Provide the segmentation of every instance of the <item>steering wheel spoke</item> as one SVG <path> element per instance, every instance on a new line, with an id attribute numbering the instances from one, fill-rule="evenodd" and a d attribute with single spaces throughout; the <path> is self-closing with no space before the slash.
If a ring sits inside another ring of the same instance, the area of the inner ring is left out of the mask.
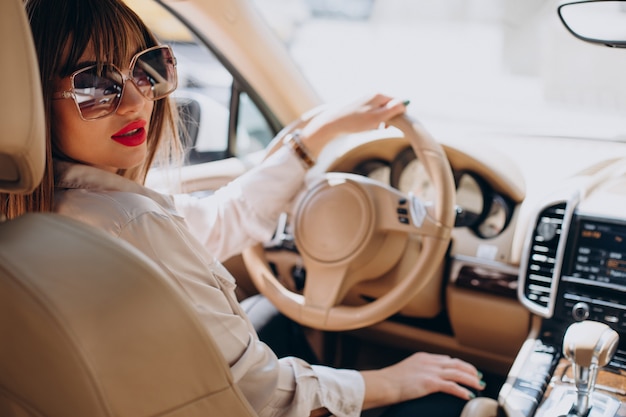
<path id="1" fill-rule="evenodd" d="M 307 275 L 313 279 L 307 279 L 303 292 L 304 298 L 304 303 L 302 311 L 303 316 L 315 317 L 320 319 L 327 316 L 329 311 L 335 306 L 339 304 L 345 293 L 344 285 L 348 271 L 349 263 L 344 263 L 336 265 L 325 265 L 320 263 L 307 261 L 304 262 L 308 264 Z"/>

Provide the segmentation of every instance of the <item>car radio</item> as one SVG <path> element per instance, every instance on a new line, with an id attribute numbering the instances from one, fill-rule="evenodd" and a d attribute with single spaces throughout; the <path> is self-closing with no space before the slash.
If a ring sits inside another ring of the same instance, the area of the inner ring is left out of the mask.
<path id="1" fill-rule="evenodd" d="M 534 313 L 547 319 L 543 325 L 561 336 L 571 323 L 586 320 L 592 320 L 607 324 L 621 335 L 626 332 L 626 222 L 588 216 L 568 210 L 566 203 L 559 203 L 544 209 L 538 217 L 523 263 L 518 294 L 522 303 Z"/>
<path id="2" fill-rule="evenodd" d="M 561 328 L 566 327 L 573 322 L 588 320 L 605 323 L 620 334 L 620 348 L 609 366 L 626 369 L 626 223 L 575 215 L 571 223 L 561 271 L 553 318 L 554 324 Z"/>

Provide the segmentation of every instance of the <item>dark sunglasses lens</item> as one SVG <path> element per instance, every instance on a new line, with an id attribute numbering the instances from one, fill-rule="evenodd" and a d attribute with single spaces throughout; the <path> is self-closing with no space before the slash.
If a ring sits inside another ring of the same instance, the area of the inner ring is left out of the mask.
<path id="1" fill-rule="evenodd" d="M 177 83 L 177 77 L 175 63 L 175 59 L 171 53 L 171 49 L 163 47 L 147 51 L 138 56 L 134 66 L 132 76 L 135 83 L 146 97 L 155 100 L 165 97 L 176 89 Z"/>
<path id="2" fill-rule="evenodd" d="M 109 66 L 105 65 L 100 72 L 96 67 L 89 67 L 82 71 L 75 74 L 73 82 L 74 86 L 75 99 L 83 118 L 89 120 L 103 117 L 115 111 L 120 99 L 123 87 L 123 81 L 118 71 Z"/>

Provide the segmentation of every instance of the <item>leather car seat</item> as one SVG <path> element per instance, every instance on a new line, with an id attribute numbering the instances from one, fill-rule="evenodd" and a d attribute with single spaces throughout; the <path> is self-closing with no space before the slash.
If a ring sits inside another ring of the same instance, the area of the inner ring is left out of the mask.
<path id="1" fill-rule="evenodd" d="M 251 416 L 255 414 L 234 383 L 228 365 L 208 333 L 203 329 L 183 294 L 166 280 L 157 266 L 132 247 L 89 227 L 58 215 L 38 213 L 0 222 L 0 416 L 90 417 L 111 416 Z M 44 166 L 44 120 L 40 84 L 31 34 L 21 0 L 1 0 L 0 5 L 0 55 L 4 57 L 0 70 L 0 87 L 4 98 L 0 111 L 0 192 L 28 193 L 40 182 Z"/>

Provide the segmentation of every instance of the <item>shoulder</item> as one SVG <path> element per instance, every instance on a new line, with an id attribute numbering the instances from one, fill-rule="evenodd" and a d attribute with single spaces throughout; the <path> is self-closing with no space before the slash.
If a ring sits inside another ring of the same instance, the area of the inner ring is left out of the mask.
<path id="1" fill-rule="evenodd" d="M 58 190 L 55 197 L 55 212 L 71 217 L 104 230 L 114 235 L 119 235 L 124 227 L 143 217 L 169 218 L 175 215 L 157 202 L 146 195 L 131 192 L 119 191 L 100 191 L 81 189 L 70 189 L 66 190 Z"/>

